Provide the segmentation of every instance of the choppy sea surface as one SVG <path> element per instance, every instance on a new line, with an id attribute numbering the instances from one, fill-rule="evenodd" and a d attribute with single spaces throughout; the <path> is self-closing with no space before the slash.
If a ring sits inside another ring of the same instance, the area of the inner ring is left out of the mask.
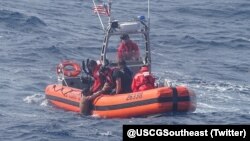
<path id="1" fill-rule="evenodd" d="M 205 0 L 201 1 L 195 0 L 179 0 L 175 1 L 169 0 L 151 0 L 151 30 L 150 34 L 152 51 L 153 72 L 158 75 L 178 85 L 186 85 L 197 93 L 197 109 L 194 113 L 148 117 L 144 118 L 116 119 L 102 119 L 89 116 L 81 116 L 76 113 L 64 111 L 49 104 L 45 98 L 44 88 L 48 85 L 56 82 L 55 66 L 63 59 L 72 59 L 80 61 L 87 58 L 98 58 L 103 38 L 103 33 L 97 17 L 92 11 L 92 2 L 84 0 L 0 0 L 0 88 L 1 92 L 0 99 L 0 140 L 18 141 L 23 140 L 46 141 L 77 140 L 122 140 L 122 125 L 127 124 L 225 124 L 250 124 L 250 118 L 250 17 L 250 0 Z M 133 17 L 147 14 L 147 1 L 118 0 L 113 2 L 113 10 L 115 18 L 119 19 Z"/>

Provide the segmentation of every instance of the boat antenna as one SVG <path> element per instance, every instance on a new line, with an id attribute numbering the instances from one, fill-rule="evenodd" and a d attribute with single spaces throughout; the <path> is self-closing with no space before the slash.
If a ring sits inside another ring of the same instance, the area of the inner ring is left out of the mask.
<path id="1" fill-rule="evenodd" d="M 150 0 L 148 0 L 148 27 L 150 27 Z"/>
<path id="2" fill-rule="evenodd" d="M 108 8 L 109 16 L 108 14 L 109 18 L 109 23 L 111 23 L 111 10 L 112 0 L 108 0 L 108 3 L 109 7 L 108 5 L 109 10 Z"/>
<path id="3" fill-rule="evenodd" d="M 97 12 L 98 17 L 100 21 L 103 31 L 105 31 L 105 29 L 101 18 L 99 12 Z M 94 0 L 92 0 L 93 4 L 94 4 L 94 8 L 98 8 L 97 7 Z"/>

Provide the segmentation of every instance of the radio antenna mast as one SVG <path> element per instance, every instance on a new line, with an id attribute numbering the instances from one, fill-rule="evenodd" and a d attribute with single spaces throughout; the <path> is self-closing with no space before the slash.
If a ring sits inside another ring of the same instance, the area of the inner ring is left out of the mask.
<path id="1" fill-rule="evenodd" d="M 148 27 L 150 27 L 150 0 L 148 0 Z"/>

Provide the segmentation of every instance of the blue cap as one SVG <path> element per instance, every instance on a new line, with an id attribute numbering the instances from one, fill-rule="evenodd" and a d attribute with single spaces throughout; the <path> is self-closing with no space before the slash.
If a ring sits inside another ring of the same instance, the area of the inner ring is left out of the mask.
<path id="1" fill-rule="evenodd" d="M 145 21 L 145 16 L 138 16 L 138 19 L 141 21 Z"/>

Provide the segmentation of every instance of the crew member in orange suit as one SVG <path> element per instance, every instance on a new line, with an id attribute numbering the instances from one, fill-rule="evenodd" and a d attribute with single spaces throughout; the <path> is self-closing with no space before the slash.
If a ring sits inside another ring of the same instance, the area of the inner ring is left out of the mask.
<path id="1" fill-rule="evenodd" d="M 147 90 L 155 88 L 155 79 L 149 71 L 148 66 L 142 66 L 139 72 L 134 76 L 131 87 L 132 91 L 135 92 Z"/>
<path id="2" fill-rule="evenodd" d="M 121 41 L 118 48 L 118 54 L 117 52 L 118 58 L 118 60 L 138 60 L 139 58 L 139 49 L 138 45 L 135 42 L 131 40 L 128 34 L 124 34 L 120 36 Z"/>

